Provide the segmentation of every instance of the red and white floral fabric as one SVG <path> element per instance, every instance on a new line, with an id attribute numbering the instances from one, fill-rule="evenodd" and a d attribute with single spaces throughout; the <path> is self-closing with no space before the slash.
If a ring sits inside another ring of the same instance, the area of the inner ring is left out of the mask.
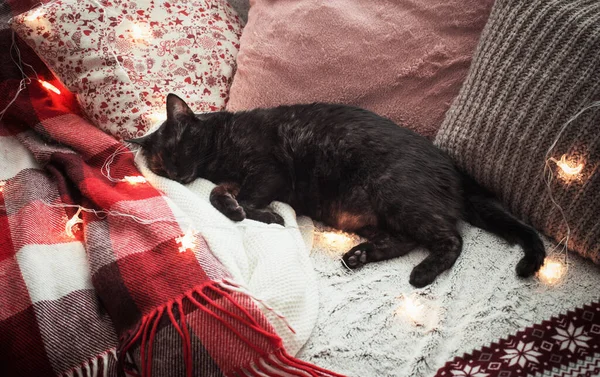
<path id="1" fill-rule="evenodd" d="M 242 22 L 226 0 L 136 0 L 55 0 L 14 18 L 11 26 L 38 54 L 68 89 L 74 92 L 90 120 L 100 128 L 120 139 L 141 136 L 155 123 L 164 117 L 165 96 L 170 92 L 178 94 L 197 112 L 221 111 L 227 102 L 230 83 L 234 73 Z"/>

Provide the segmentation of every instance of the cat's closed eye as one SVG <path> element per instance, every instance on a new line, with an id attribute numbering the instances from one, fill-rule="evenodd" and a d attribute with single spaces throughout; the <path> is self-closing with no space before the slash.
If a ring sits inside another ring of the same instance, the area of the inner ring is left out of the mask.
<path id="1" fill-rule="evenodd" d="M 153 155 L 149 161 L 149 166 L 150 170 L 159 175 L 166 176 L 166 172 L 163 159 L 161 154 L 155 154 L 157 155 Z"/>

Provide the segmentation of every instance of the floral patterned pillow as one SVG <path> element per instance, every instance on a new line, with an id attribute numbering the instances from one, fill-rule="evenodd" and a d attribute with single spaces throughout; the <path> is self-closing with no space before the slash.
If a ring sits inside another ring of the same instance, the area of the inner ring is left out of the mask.
<path id="1" fill-rule="evenodd" d="M 164 117 L 165 96 L 172 91 L 185 99 L 195 112 L 219 111 L 225 107 L 234 70 L 242 27 L 242 22 L 226 0 L 136 0 L 55 0 L 16 17 L 11 22 L 11 26 L 39 55 L 67 88 L 74 92 L 87 115 L 98 127 L 120 139 L 141 136 Z"/>

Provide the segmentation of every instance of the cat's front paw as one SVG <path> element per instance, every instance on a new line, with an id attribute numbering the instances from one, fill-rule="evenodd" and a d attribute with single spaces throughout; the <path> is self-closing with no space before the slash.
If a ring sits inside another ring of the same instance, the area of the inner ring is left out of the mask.
<path id="1" fill-rule="evenodd" d="M 246 213 L 242 207 L 238 203 L 236 199 L 229 193 L 217 193 L 214 189 L 210 196 L 210 201 L 213 206 L 231 220 L 236 221 L 243 221 L 246 217 Z"/>

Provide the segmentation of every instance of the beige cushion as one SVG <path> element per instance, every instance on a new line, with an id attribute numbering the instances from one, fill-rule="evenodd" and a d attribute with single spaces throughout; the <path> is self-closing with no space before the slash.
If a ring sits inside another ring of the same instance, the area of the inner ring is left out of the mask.
<path id="1" fill-rule="evenodd" d="M 233 76 L 242 24 L 235 12 L 225 0 L 207 0 L 204 7 L 194 2 L 182 2 L 175 4 L 161 1 L 141 0 L 134 2 L 116 2 L 85 0 L 62 0 L 51 2 L 15 17 L 11 26 L 36 52 L 67 88 L 75 93 L 83 109 L 91 121 L 101 129 L 118 138 L 130 138 L 142 135 L 165 115 L 165 97 L 170 92 L 178 94 L 198 113 L 224 109 L 228 98 L 230 82 Z"/>

